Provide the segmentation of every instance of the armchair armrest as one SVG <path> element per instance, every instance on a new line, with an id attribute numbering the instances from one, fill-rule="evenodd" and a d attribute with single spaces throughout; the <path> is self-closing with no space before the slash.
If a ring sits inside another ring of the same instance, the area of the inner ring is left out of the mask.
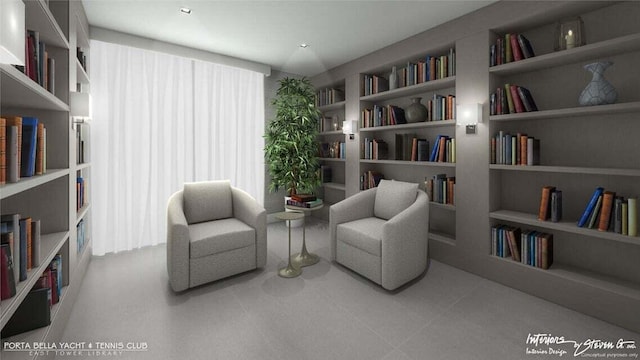
<path id="1" fill-rule="evenodd" d="M 382 243 L 382 285 L 385 289 L 392 290 L 421 274 L 426 269 L 429 222 L 429 209 L 428 196 L 422 190 L 418 190 L 416 201 L 410 206 L 392 218 L 383 226 Z"/>
<path id="2" fill-rule="evenodd" d="M 174 291 L 179 291 L 186 290 L 189 286 L 189 273 L 190 241 L 188 224 L 183 211 L 183 191 L 178 191 L 171 196 L 168 201 L 167 212 L 167 267 L 170 285 Z"/>
<path id="3" fill-rule="evenodd" d="M 233 213 L 234 217 L 255 229 L 256 233 L 256 267 L 263 267 L 266 265 L 267 243 L 266 210 L 261 206 L 257 202 L 254 198 L 244 191 L 238 188 L 232 187 L 232 191 Z"/>
<path id="4" fill-rule="evenodd" d="M 350 222 L 355 220 L 374 216 L 374 207 L 377 188 L 372 188 L 365 191 L 360 192 L 335 204 L 330 207 L 330 233 L 331 255 L 331 259 L 335 261 L 336 255 L 336 244 L 337 226 L 342 223 Z"/>

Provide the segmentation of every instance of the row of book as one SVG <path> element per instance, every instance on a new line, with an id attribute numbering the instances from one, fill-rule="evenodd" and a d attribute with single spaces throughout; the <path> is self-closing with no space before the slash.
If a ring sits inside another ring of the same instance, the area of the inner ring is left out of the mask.
<path id="1" fill-rule="evenodd" d="M 596 228 L 600 231 L 609 231 L 624 235 L 633 236 L 638 236 L 638 226 L 637 228 L 638 217 L 637 198 L 625 198 L 621 196 L 616 196 L 616 193 L 612 191 L 607 191 L 602 187 L 597 187 L 591 197 L 585 209 L 578 222 L 578 227 Z"/>
<path id="2" fill-rule="evenodd" d="M 437 135 L 429 154 L 430 143 L 427 139 L 419 138 L 417 134 L 413 133 L 407 133 L 403 134 L 395 134 L 395 160 L 412 161 L 448 162 L 455 163 L 456 151 L 455 139 L 445 135 Z"/>
<path id="3" fill-rule="evenodd" d="M 371 171 L 371 170 L 363 173 L 360 177 L 360 190 L 366 190 L 372 188 L 377 187 L 382 179 L 385 178 L 383 174 L 376 171 Z"/>
<path id="4" fill-rule="evenodd" d="M 490 163 L 502 165 L 527 165 L 531 166 L 540 164 L 540 140 L 532 136 L 528 136 L 524 133 L 517 133 L 513 135 L 500 130 L 495 136 L 491 138 L 490 145 Z"/>
<path id="5" fill-rule="evenodd" d="M 365 138 L 363 144 L 363 159 L 384 160 L 389 160 L 389 151 L 388 144 L 382 139 L 375 139 Z"/>
<path id="6" fill-rule="evenodd" d="M 522 230 L 518 228 L 505 225 L 497 225 L 492 227 L 491 240 L 491 255 L 506 258 L 510 258 L 515 261 L 523 264 L 545 269 L 549 269 L 553 262 L 553 234 L 541 232 L 533 230 Z"/>
<path id="7" fill-rule="evenodd" d="M 490 115 L 499 115 L 520 113 L 538 111 L 537 106 L 530 91 L 524 87 L 510 84 L 505 84 L 504 87 L 498 87 L 495 92 L 490 95 Z"/>
<path id="8" fill-rule="evenodd" d="M 327 89 L 319 90 L 316 94 L 315 104 L 317 107 L 329 105 L 339 102 L 344 101 L 345 99 L 344 91 L 341 89 L 329 88 L 325 88 Z"/>
<path id="9" fill-rule="evenodd" d="M 85 179 L 81 176 L 77 176 L 76 187 L 76 211 L 78 211 L 88 203 L 87 198 L 87 187 Z"/>
<path id="10" fill-rule="evenodd" d="M 76 131 L 76 164 L 82 164 L 86 162 L 85 149 L 85 141 L 88 136 L 88 124 L 84 123 L 75 123 Z"/>
<path id="11" fill-rule="evenodd" d="M 545 186 L 542 188 L 538 216 L 538 220 L 543 221 L 547 221 L 558 222 L 562 220 L 562 191 L 553 186 Z"/>
<path id="12" fill-rule="evenodd" d="M 410 86 L 451 76 L 455 76 L 456 70 L 456 54 L 454 48 L 450 48 L 447 55 L 435 56 L 428 55 L 423 59 L 419 60 L 416 62 L 408 62 L 407 65 L 399 69 L 398 78 L 398 87 Z"/>
<path id="13" fill-rule="evenodd" d="M 40 36 L 39 31 L 27 30 L 25 42 L 25 66 L 16 66 L 16 68 L 48 91 L 54 94 L 55 84 L 55 59 L 49 56 L 45 43 L 40 40 Z"/>
<path id="14" fill-rule="evenodd" d="M 437 174 L 430 178 L 425 178 L 425 190 L 430 200 L 430 201 L 442 204 L 454 205 L 455 183 L 455 177 L 449 177 L 445 174 Z"/>
<path id="15" fill-rule="evenodd" d="M 322 158 L 331 158 L 346 159 L 346 145 L 344 141 L 336 141 L 332 142 L 323 142 L 319 144 L 319 152 L 318 156 Z"/>
<path id="16" fill-rule="evenodd" d="M 407 65 L 399 70 L 398 79 L 398 87 L 410 86 L 430 81 L 446 78 L 451 76 L 455 76 L 456 70 L 456 58 L 455 49 L 451 48 L 446 55 L 436 56 L 427 55 L 424 59 L 421 59 L 416 62 L 408 62 Z M 361 88 L 361 94 L 364 96 L 375 94 L 389 90 L 389 79 L 379 75 L 371 74 L 365 74 L 362 79 Z"/>
<path id="17" fill-rule="evenodd" d="M 14 183 L 19 181 L 21 177 L 30 177 L 36 175 L 40 175 L 46 173 L 46 129 L 43 123 L 34 117 L 4 116 L 0 117 L 0 184 L 10 183 Z"/>
<path id="18" fill-rule="evenodd" d="M 28 273 L 31 269 L 40 265 L 41 231 L 41 220 L 34 220 L 30 217 L 22 217 L 18 214 L 1 215 L 0 230 L 0 243 L 4 248 L 7 257 L 6 266 L 2 266 L 2 289 L 1 296 L 2 300 L 15 295 L 15 285 L 18 283 L 27 279 Z M 14 289 L 8 292 L 4 291 L 7 287 Z"/>
<path id="19" fill-rule="evenodd" d="M 329 116 L 325 116 L 323 113 L 323 116 L 319 118 L 318 127 L 318 132 L 323 133 L 321 132 L 332 131 L 336 131 L 341 129 L 341 123 L 338 115 Z"/>
<path id="20" fill-rule="evenodd" d="M 58 303 L 62 297 L 63 277 L 63 264 L 61 255 L 57 254 L 53 259 L 46 269 L 37 280 L 32 288 L 18 307 L 13 315 L 2 330 L 1 337 L 5 338 L 50 325 L 51 319 L 51 310 L 52 306 Z"/>
<path id="21" fill-rule="evenodd" d="M 490 66 L 494 66 L 530 58 L 535 56 L 534 50 L 529 40 L 521 34 L 513 33 L 507 33 L 503 37 L 499 36 L 496 40 L 496 43 L 490 46 Z"/>
<path id="22" fill-rule="evenodd" d="M 400 107 L 393 105 L 374 105 L 373 108 L 366 108 L 361 111 L 361 116 L 360 127 L 365 128 L 405 124 L 407 123 L 405 116 L 405 110 Z M 426 105 L 427 113 L 426 121 L 432 121 L 451 120 L 455 119 L 455 95 L 449 95 L 445 96 L 434 93 L 432 99 L 428 100 Z"/>
<path id="23" fill-rule="evenodd" d="M 77 235 L 77 254 L 81 253 L 88 239 L 86 237 L 86 230 L 85 221 L 83 218 L 78 224 L 76 227 Z"/>

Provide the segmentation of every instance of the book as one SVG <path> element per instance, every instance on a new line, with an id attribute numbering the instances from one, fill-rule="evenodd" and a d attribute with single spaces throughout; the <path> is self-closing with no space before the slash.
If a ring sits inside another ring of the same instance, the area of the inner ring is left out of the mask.
<path id="1" fill-rule="evenodd" d="M 44 123 L 38 123 L 37 128 L 36 147 L 35 170 L 35 175 L 42 175 L 44 172 Z"/>
<path id="2" fill-rule="evenodd" d="M 609 228 L 610 219 L 615 196 L 615 192 L 609 191 L 604 191 L 603 196 L 602 203 L 598 228 L 599 231 L 607 231 Z"/>
<path id="3" fill-rule="evenodd" d="M 287 200 L 287 205 L 292 206 L 306 208 L 313 208 L 323 204 L 323 203 L 322 199 L 317 199 L 312 201 L 302 202 L 290 199 L 291 200 Z"/>
<path id="4" fill-rule="evenodd" d="M 20 215 L 18 214 L 9 214 L 7 215 L 2 215 L 0 219 L 2 223 L 2 233 L 12 233 L 13 240 L 12 257 L 14 272 L 15 281 L 16 285 L 19 281 L 26 280 L 20 277 L 21 273 L 20 271 L 21 267 L 20 254 L 21 254 L 20 247 L 20 223 L 19 225 Z"/>
<path id="5" fill-rule="evenodd" d="M 637 220 L 638 222 L 637 215 L 637 198 L 628 198 L 628 222 L 627 220 L 628 228 L 628 236 L 638 236 L 637 227 Z"/>
<path id="6" fill-rule="evenodd" d="M 616 233 L 621 234 L 622 232 L 622 206 L 623 198 L 619 196 L 616 196 L 614 200 L 613 211 L 613 220 L 612 218 L 613 226 L 613 231 Z"/>
<path id="7" fill-rule="evenodd" d="M 13 265 L 10 244 L 1 243 L 0 246 L 0 299 L 4 300 L 9 298 L 15 296 L 16 292 L 16 288 Z"/>
<path id="8" fill-rule="evenodd" d="M 33 267 L 37 267 L 40 265 L 41 243 L 41 220 L 32 220 L 31 225 L 32 246 L 31 257 L 31 262 Z"/>
<path id="9" fill-rule="evenodd" d="M 521 113 L 526 111 L 522 101 L 521 99 L 516 85 L 510 85 L 509 88 L 510 93 L 514 104 L 514 108 L 516 113 Z"/>
<path id="10" fill-rule="evenodd" d="M 522 54 L 524 58 L 530 58 L 535 56 L 535 54 L 532 46 L 530 42 L 526 37 L 521 34 L 517 35 L 518 42 L 522 51 Z"/>
<path id="11" fill-rule="evenodd" d="M 527 166 L 540 165 L 540 140 L 532 137 L 527 137 L 527 148 L 526 152 L 527 158 Z"/>
<path id="12" fill-rule="evenodd" d="M 504 93 L 507 100 L 508 112 L 509 114 L 513 114 L 516 113 L 515 108 L 515 106 L 511 91 L 510 90 L 511 85 L 509 84 L 505 84 L 504 87 Z M 505 113 L 507 113 L 506 110 Z"/>
<path id="13" fill-rule="evenodd" d="M 562 218 L 562 191 L 557 189 L 551 193 L 551 221 L 554 222 L 559 222 Z"/>
<path id="14" fill-rule="evenodd" d="M 36 156 L 37 134 L 38 119 L 33 117 L 22 117 L 22 142 L 20 177 L 32 177 L 35 173 L 35 162 Z"/>
<path id="15" fill-rule="evenodd" d="M 6 119 L 4 118 L 0 118 L 0 184 L 5 184 L 7 179 L 7 151 L 6 153 L 7 145 L 7 137 L 6 139 L 7 134 Z"/>
<path id="16" fill-rule="evenodd" d="M 595 190 L 586 206 L 584 211 L 579 220 L 578 225 L 580 227 L 584 227 L 587 223 L 591 214 L 593 211 L 599 197 L 603 192 L 605 190 L 601 187 L 599 187 L 595 189 Z"/>
<path id="17" fill-rule="evenodd" d="M 7 139 L 9 145 L 8 156 L 8 178 L 9 182 L 17 182 L 20 178 L 21 160 L 22 156 L 21 152 L 22 146 L 22 117 L 10 116 L 6 118 L 7 124 L 7 128 L 12 127 L 17 128 L 6 133 L 11 136 Z M 12 172 L 17 170 L 17 174 Z"/>
<path id="18" fill-rule="evenodd" d="M 623 201 L 621 207 L 621 218 L 622 216 L 621 233 L 623 235 L 628 235 L 628 201 Z"/>
<path id="19" fill-rule="evenodd" d="M 417 161 L 428 161 L 429 142 L 425 139 L 418 139 L 417 150 Z"/>
<path id="20" fill-rule="evenodd" d="M 592 229 L 596 227 L 597 220 L 600 214 L 600 210 L 602 205 L 603 195 L 604 194 L 600 194 L 597 200 L 594 208 L 592 213 L 591 214 L 589 219 L 588 228 Z"/>
<path id="21" fill-rule="evenodd" d="M 511 43 L 511 34 L 505 34 L 504 38 L 505 54 L 505 62 L 508 63 L 514 61 L 513 55 L 513 51 Z"/>
<path id="22" fill-rule="evenodd" d="M 21 260 L 25 260 L 26 264 L 25 266 L 27 271 L 32 269 L 32 228 L 31 224 L 33 219 L 29 217 L 25 217 L 20 219 L 21 239 L 21 247 L 22 245 L 22 237 L 24 232 L 25 239 L 24 241 L 25 247 L 24 256 L 21 255 Z"/>
<path id="23" fill-rule="evenodd" d="M 538 109 L 533 97 L 528 89 L 523 87 L 518 87 L 518 92 L 525 108 L 528 111 L 538 111 Z"/>
<path id="24" fill-rule="evenodd" d="M 553 235 L 545 233 L 540 238 L 540 249 L 541 253 L 540 260 L 540 267 L 543 269 L 549 269 L 553 262 Z"/>
<path id="25" fill-rule="evenodd" d="M 512 52 L 513 56 L 513 60 L 516 61 L 522 60 L 524 58 L 523 53 L 520 46 L 518 38 L 518 34 L 510 34 L 510 39 Z"/>
<path id="26" fill-rule="evenodd" d="M 54 286 L 52 288 L 52 292 L 53 304 L 58 303 L 60 298 L 62 294 L 63 281 L 62 270 L 62 258 L 60 254 L 55 255 L 50 264 L 50 268 L 52 273 L 53 282 Z"/>
<path id="27" fill-rule="evenodd" d="M 554 186 L 544 186 L 542 189 L 538 215 L 538 220 L 545 221 L 549 219 L 551 215 L 551 193 L 556 190 Z"/>
<path id="28" fill-rule="evenodd" d="M 315 200 L 318 198 L 314 195 L 310 194 L 292 194 L 291 197 L 291 199 L 299 202 L 306 202 Z"/>
<path id="29" fill-rule="evenodd" d="M 511 255 L 514 261 L 520 262 L 521 260 L 520 254 L 520 250 L 518 247 L 518 241 L 520 237 L 520 229 L 518 228 L 510 228 L 507 232 L 507 236 L 509 244 Z"/>
<path id="30" fill-rule="evenodd" d="M 52 277 L 51 272 L 49 268 L 47 268 L 34 284 L 33 289 L 47 289 L 48 298 L 50 306 L 52 306 L 53 305 L 52 300 Z"/>

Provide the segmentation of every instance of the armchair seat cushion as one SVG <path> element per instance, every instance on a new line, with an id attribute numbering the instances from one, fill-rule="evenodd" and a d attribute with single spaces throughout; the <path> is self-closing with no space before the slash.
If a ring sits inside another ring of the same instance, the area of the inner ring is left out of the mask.
<path id="1" fill-rule="evenodd" d="M 238 219 L 232 218 L 206 222 L 189 225 L 188 227 L 190 238 L 190 258 L 194 259 L 241 248 L 247 247 L 255 244 L 255 230 Z"/>
<path id="2" fill-rule="evenodd" d="M 369 217 L 337 225 L 337 240 L 345 243 L 375 256 L 379 257 L 381 256 L 382 232 L 383 226 L 386 222 L 385 220 L 374 217 Z"/>

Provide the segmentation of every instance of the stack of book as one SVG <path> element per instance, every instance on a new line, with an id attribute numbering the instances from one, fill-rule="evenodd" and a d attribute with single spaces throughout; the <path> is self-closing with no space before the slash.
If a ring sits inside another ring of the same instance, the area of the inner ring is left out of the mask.
<path id="1" fill-rule="evenodd" d="M 456 144 L 455 139 L 445 135 L 438 135 L 434 143 L 429 159 L 429 161 L 436 162 L 441 162 L 456 163 Z"/>
<path id="2" fill-rule="evenodd" d="M 539 111 L 530 91 L 523 87 L 509 84 L 505 84 L 504 87 L 498 87 L 496 91 L 490 95 L 490 115 L 499 115 L 521 113 L 526 112 Z"/>
<path id="3" fill-rule="evenodd" d="M 495 136 L 491 138 L 490 161 L 491 164 L 507 165 L 540 165 L 540 140 L 535 138 L 524 133 L 517 133 L 513 135 L 500 130 Z"/>
<path id="4" fill-rule="evenodd" d="M 398 76 L 398 86 L 401 87 L 410 86 L 426 82 L 445 78 L 451 76 L 455 76 L 456 70 L 456 54 L 454 48 L 450 48 L 446 55 L 434 56 L 428 55 L 423 59 L 421 59 L 416 62 L 408 62 L 407 65 L 400 68 Z"/>
<path id="5" fill-rule="evenodd" d="M 44 42 L 40 40 L 40 35 L 38 31 L 31 30 L 27 30 L 25 42 L 25 66 L 16 66 L 16 68 L 48 91 L 54 94 L 55 88 L 55 58 L 49 57 L 49 53 Z"/>
<path id="6" fill-rule="evenodd" d="M 394 105 L 388 105 L 384 106 L 378 105 L 374 105 L 374 107 L 361 110 L 361 120 L 360 127 L 363 128 L 403 124 L 407 124 L 404 114 L 404 109 Z"/>
<path id="7" fill-rule="evenodd" d="M 527 230 L 521 231 L 521 229 L 505 225 L 492 226 L 491 247 L 491 255 L 505 258 L 509 258 L 520 263 L 544 269 L 548 269 L 553 264 L 553 234 L 539 232 L 532 230 Z"/>
<path id="8" fill-rule="evenodd" d="M 428 100 L 426 107 L 428 112 L 427 121 L 432 121 L 451 120 L 455 119 L 456 115 L 455 96 L 450 94 L 446 96 L 437 94 L 434 94 L 432 99 Z"/>
<path id="9" fill-rule="evenodd" d="M 578 227 L 596 228 L 600 231 L 611 231 L 619 234 L 631 236 L 638 236 L 637 198 L 630 198 L 626 199 L 621 196 L 616 196 L 616 193 L 612 191 L 606 191 L 601 187 L 597 187 L 591 197 L 578 223 Z"/>
<path id="10" fill-rule="evenodd" d="M 490 66 L 494 66 L 508 63 L 534 57 L 535 55 L 532 45 L 526 37 L 521 34 L 509 33 L 504 35 L 504 37 L 499 36 L 496 40 L 496 43 L 490 46 Z"/>
<path id="11" fill-rule="evenodd" d="M 559 222 L 562 218 L 562 191 L 557 189 L 553 186 L 544 186 L 542 189 L 538 215 L 538 220 L 543 221 L 551 220 L 553 222 Z"/>
<path id="12" fill-rule="evenodd" d="M 46 171 L 46 130 L 43 123 L 34 117 L 4 116 L 0 117 L 0 184 L 10 183 L 14 183 L 19 181 L 21 177 L 30 177 L 36 175 L 43 175 Z"/>
<path id="13" fill-rule="evenodd" d="M 315 195 L 307 194 L 293 194 L 290 199 L 287 200 L 287 205 L 291 206 L 307 208 L 313 208 L 322 205 L 323 203 L 322 199 L 318 199 Z"/>
<path id="14" fill-rule="evenodd" d="M 449 177 L 445 174 L 438 174 L 430 178 L 425 178 L 425 190 L 430 200 L 430 201 L 442 204 L 454 205 L 455 191 L 455 177 Z"/>
<path id="15" fill-rule="evenodd" d="M 375 75 L 364 75 L 362 85 L 361 92 L 364 96 L 376 94 L 382 92 L 389 90 L 389 84 L 388 79 L 381 76 Z"/>

